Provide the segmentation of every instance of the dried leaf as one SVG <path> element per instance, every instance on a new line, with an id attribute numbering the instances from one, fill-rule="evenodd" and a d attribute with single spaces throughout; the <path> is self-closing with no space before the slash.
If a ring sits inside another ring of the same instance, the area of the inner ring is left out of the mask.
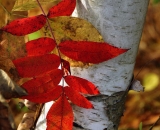
<path id="1" fill-rule="evenodd" d="M 45 54 L 47 55 L 37 56 L 33 56 L 21 58 L 14 60 L 13 61 L 14 64 L 18 72 L 21 77 L 34 77 L 44 73 L 46 73 L 54 69 L 58 68 L 58 67 L 60 64 L 60 59 L 57 55 L 51 54 Z"/>
<path id="2" fill-rule="evenodd" d="M 1 103 L 0 101 L 0 130 L 15 130 L 15 125 L 13 119 L 12 114 L 10 110 L 9 105 L 6 103 Z"/>
<path id="3" fill-rule="evenodd" d="M 7 41 L 5 40 L 1 42 L 0 45 L 0 69 L 4 70 L 7 74 L 9 74 L 10 77 L 13 78 L 13 76 L 10 72 L 11 69 L 15 67 L 14 66 L 11 59 L 10 58 L 9 53 L 7 49 L 8 45 L 7 46 Z"/>
<path id="4" fill-rule="evenodd" d="M 29 112 L 31 113 L 26 113 L 24 114 L 22 119 L 17 129 L 18 130 L 30 130 L 34 123 L 34 119 L 35 113 L 31 112 L 33 113 Z"/>
<path id="5" fill-rule="evenodd" d="M 130 90 L 134 90 L 138 92 L 143 92 L 144 91 L 144 87 L 141 85 L 140 81 L 136 80 L 135 79 L 131 85 L 131 86 Z"/>
<path id="6" fill-rule="evenodd" d="M 22 96 L 27 95 L 27 93 L 24 89 L 20 87 L 12 81 L 8 75 L 4 71 L 0 69 L 0 101 L 5 99 L 9 99 L 17 97 L 21 97 Z"/>
<path id="7" fill-rule="evenodd" d="M 7 39 L 6 40 L 5 44 L 3 44 L 4 48 L 5 48 L 6 52 L 7 53 L 9 58 L 12 60 L 17 58 L 24 57 L 26 54 L 25 43 L 24 36 L 19 36 L 17 39 L 17 36 L 11 34 L 3 31 L 3 39 Z"/>
<path id="8" fill-rule="evenodd" d="M 65 79 L 66 83 L 73 89 L 77 91 L 82 93 L 87 94 L 95 95 L 100 94 L 100 93 L 94 84 L 85 79 L 74 76 L 66 76 Z"/>
<path id="9" fill-rule="evenodd" d="M 30 56 L 42 55 L 46 54 L 50 52 L 54 49 L 56 44 L 54 40 L 50 38 L 44 37 L 42 38 L 41 38 L 27 42 L 26 45 L 27 55 Z"/>
<path id="10" fill-rule="evenodd" d="M 65 41 L 60 43 L 59 48 L 61 52 L 70 58 L 71 58 L 75 60 L 84 62 L 88 63 L 92 63 L 96 64 L 101 62 L 106 61 L 115 57 L 127 51 L 129 49 L 123 49 L 112 46 L 107 43 L 105 43 L 101 44 L 97 42 L 81 41 Z"/>
<path id="11" fill-rule="evenodd" d="M 16 2 L 12 10 L 13 11 L 25 11 L 33 9 L 39 6 L 36 0 L 16 0 Z M 53 3 L 57 3 L 61 0 L 39 0 L 39 1 L 41 5 L 45 5 L 55 2 Z"/>
<path id="12" fill-rule="evenodd" d="M 48 14 L 47 17 L 50 18 L 51 18 L 59 16 L 70 16 L 74 10 L 76 5 L 76 0 L 62 0 L 62 1 L 55 6 L 54 6 L 50 9 Z"/>
<path id="13" fill-rule="evenodd" d="M 72 130 L 73 122 L 73 112 L 71 107 L 69 103 L 64 95 L 62 95 L 51 107 L 48 113 L 46 119 L 47 117 L 47 130 Z"/>
<path id="14" fill-rule="evenodd" d="M 71 102 L 80 107 L 87 108 L 88 109 L 93 108 L 93 105 L 83 96 L 78 92 L 73 89 L 74 88 L 68 87 L 64 87 L 64 90 L 66 95 L 71 101 Z"/>
<path id="15" fill-rule="evenodd" d="M 73 17 L 61 16 L 62 17 L 57 17 L 50 19 L 50 23 L 54 33 L 55 39 L 56 37 L 56 42 L 59 43 L 65 40 L 82 41 L 88 41 L 101 42 L 103 41 L 102 37 L 98 31 L 92 24 L 87 21 L 83 19 Z M 51 37 L 50 29 L 45 26 L 41 31 L 43 31 L 44 35 L 46 34 L 46 36 Z"/>
<path id="16" fill-rule="evenodd" d="M 44 26 L 46 22 L 46 18 L 45 16 L 41 14 L 41 15 L 31 17 L 19 19 L 15 20 L 11 22 L 7 25 L 4 27 L 0 29 L 4 31 L 5 31 L 14 35 L 21 36 L 28 34 L 29 34 L 36 31 L 40 29 Z"/>

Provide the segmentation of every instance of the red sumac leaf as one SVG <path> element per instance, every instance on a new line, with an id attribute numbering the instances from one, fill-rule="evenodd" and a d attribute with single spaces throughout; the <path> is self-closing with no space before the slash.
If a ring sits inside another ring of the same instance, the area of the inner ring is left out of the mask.
<path id="1" fill-rule="evenodd" d="M 35 39 L 37 40 L 32 40 L 26 43 L 26 45 L 27 55 L 30 56 L 42 55 L 46 54 L 50 52 L 54 49 L 56 44 L 55 45 L 55 41 L 51 38 L 43 37 L 44 38 Z"/>
<path id="2" fill-rule="evenodd" d="M 38 103 L 44 103 L 58 99 L 61 95 L 62 93 L 62 86 L 57 86 L 55 87 L 49 89 L 49 90 L 42 93 L 42 92 L 34 94 L 33 95 L 32 91 L 31 91 L 27 93 L 30 95 L 21 97 L 22 99 L 26 99 L 33 102 Z M 42 88 L 45 89 L 45 86 Z"/>
<path id="3" fill-rule="evenodd" d="M 46 119 L 47 117 L 47 130 L 72 130 L 73 122 L 73 112 L 71 107 L 68 101 L 65 96 L 62 95 L 51 107 L 48 113 Z"/>
<path id="4" fill-rule="evenodd" d="M 82 93 L 87 94 L 95 95 L 100 94 L 100 93 L 94 84 L 89 81 L 85 79 L 74 76 L 66 76 L 65 79 L 66 83 L 73 89 L 77 91 Z"/>
<path id="5" fill-rule="evenodd" d="M 46 92 L 53 88 L 54 87 L 56 87 L 59 83 L 63 75 L 62 70 L 56 69 L 48 73 L 44 74 L 41 76 L 36 77 L 26 82 L 22 85 L 23 89 L 24 87 L 26 91 L 27 90 L 28 93 L 35 95 L 41 93 Z"/>
<path id="6" fill-rule="evenodd" d="M 76 5 L 76 0 L 63 0 L 55 6 L 52 7 L 49 11 L 47 17 L 50 18 L 56 17 L 59 16 L 70 16 L 74 10 Z"/>
<path id="7" fill-rule="evenodd" d="M 105 61 L 106 61 L 115 57 L 127 51 L 129 49 L 123 49 L 112 46 L 107 43 L 102 43 L 87 41 L 65 41 L 60 43 L 59 48 L 62 53 L 70 58 L 74 59 L 75 60 L 84 62 L 89 63 L 99 63 Z"/>
<path id="8" fill-rule="evenodd" d="M 83 96 L 78 92 L 73 89 L 74 88 L 68 87 L 64 87 L 64 92 L 65 90 L 66 95 L 71 101 L 72 103 L 78 106 L 89 109 L 94 107 L 93 106 L 91 103 L 92 102 L 90 102 Z"/>
<path id="9" fill-rule="evenodd" d="M 13 61 L 14 64 L 19 74 L 19 76 L 24 77 L 34 77 L 44 73 L 46 73 L 54 69 L 58 68 L 58 67 L 60 64 L 60 59 L 57 55 L 51 54 L 45 54 L 47 55 L 37 56 L 33 56 L 21 58 L 14 60 Z"/>
<path id="10" fill-rule="evenodd" d="M 40 15 L 31 17 L 19 19 L 13 21 L 9 23 L 9 24 L 2 28 L 2 30 L 12 34 L 14 35 L 21 36 L 28 34 L 29 34 L 36 31 L 40 29 L 45 25 L 46 21 L 46 17 L 42 14 Z"/>

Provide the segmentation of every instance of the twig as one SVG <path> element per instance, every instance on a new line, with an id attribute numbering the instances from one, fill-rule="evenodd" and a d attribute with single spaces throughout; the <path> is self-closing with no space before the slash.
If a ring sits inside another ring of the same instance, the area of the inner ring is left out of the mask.
<path id="1" fill-rule="evenodd" d="M 153 130 L 152 129 L 160 120 L 160 115 L 159 117 L 155 123 L 149 128 L 149 130 Z"/>
<path id="2" fill-rule="evenodd" d="M 37 108 L 34 118 L 34 124 L 32 128 L 29 130 L 34 130 L 36 127 L 37 122 L 40 115 L 43 107 L 45 105 L 43 104 L 39 104 L 39 106 Z"/>
<path id="3" fill-rule="evenodd" d="M 1 2 L 0 1 L 0 5 L 7 14 L 11 15 L 11 13 L 3 6 Z"/>

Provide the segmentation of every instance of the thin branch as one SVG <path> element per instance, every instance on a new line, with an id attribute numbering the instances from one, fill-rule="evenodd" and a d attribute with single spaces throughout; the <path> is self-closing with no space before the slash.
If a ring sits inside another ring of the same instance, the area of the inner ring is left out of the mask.
<path id="1" fill-rule="evenodd" d="M 160 121 L 160 115 L 159 117 L 155 123 L 148 129 L 151 130 L 152 130 L 155 125 Z"/>
<path id="2" fill-rule="evenodd" d="M 52 37 L 55 42 L 57 50 L 58 50 L 58 54 L 60 58 L 62 61 L 62 55 L 61 57 L 60 51 L 58 45 L 54 36 L 53 30 L 52 29 L 48 18 L 47 17 L 47 16 L 44 11 L 39 1 L 40 0 L 37 0 L 37 2 L 42 12 L 46 17 L 48 26 L 50 30 Z M 61 60 L 61 69 L 63 68 L 63 65 Z"/>
<path id="3" fill-rule="evenodd" d="M 33 130 L 37 127 L 36 126 L 37 122 L 43 108 L 44 104 L 45 103 L 41 104 L 40 104 L 37 109 L 34 117 L 34 124 L 32 128 L 30 129 Z"/>
<path id="4" fill-rule="evenodd" d="M 11 13 L 3 6 L 1 2 L 0 1 L 0 5 L 5 12 L 9 15 L 11 15 Z"/>

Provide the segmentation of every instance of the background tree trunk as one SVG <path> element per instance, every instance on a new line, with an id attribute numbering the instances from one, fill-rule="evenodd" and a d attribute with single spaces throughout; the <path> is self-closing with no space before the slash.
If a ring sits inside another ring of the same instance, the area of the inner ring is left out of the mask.
<path id="1" fill-rule="evenodd" d="M 75 119 L 75 123 L 82 127 L 81 128 L 76 126 L 75 125 L 74 130 L 78 130 L 82 129 L 89 130 L 117 130 L 119 122 L 124 110 L 124 104 L 126 95 L 128 91 L 127 88 L 130 84 L 132 78 L 135 61 L 144 23 L 149 0 L 77 0 L 77 7 L 73 15 L 87 20 L 93 24 L 99 31 L 103 37 L 104 40 L 112 45 L 122 48 L 130 49 L 128 52 L 106 62 L 86 68 L 71 68 L 72 74 L 87 79 L 92 82 L 97 86 L 101 93 L 102 94 L 98 96 L 88 97 L 94 105 L 94 109 L 89 110 L 77 107 L 73 105 Z M 44 121 L 47 109 L 50 105 L 46 104 L 37 124 L 37 130 L 44 130 L 45 125 Z"/>

